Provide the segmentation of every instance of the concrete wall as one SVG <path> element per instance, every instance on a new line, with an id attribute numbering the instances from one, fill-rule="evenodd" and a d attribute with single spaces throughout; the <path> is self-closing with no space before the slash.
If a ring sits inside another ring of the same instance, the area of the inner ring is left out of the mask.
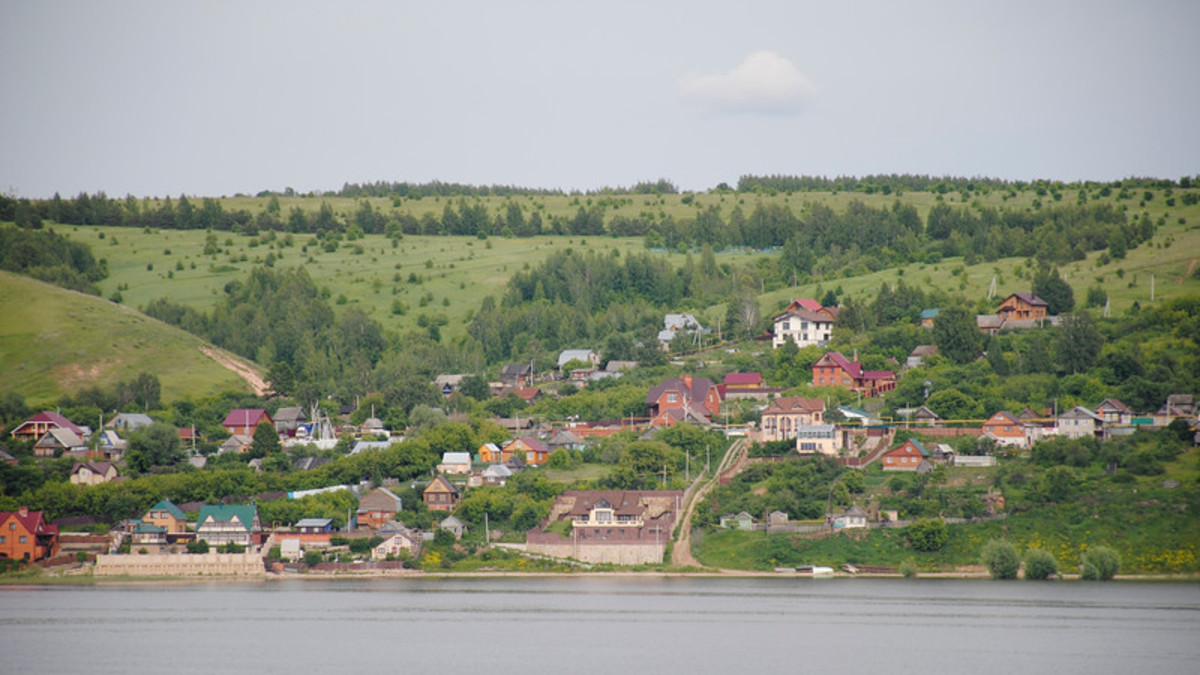
<path id="1" fill-rule="evenodd" d="M 157 554 L 97 555 L 95 576 L 236 576 L 249 577 L 265 575 L 265 568 L 261 555 L 253 553 L 231 554 L 210 553 L 206 554 Z"/>
<path id="2" fill-rule="evenodd" d="M 527 552 L 560 558 L 572 558 L 583 562 L 596 563 L 608 563 L 622 565 L 629 565 L 661 563 L 665 554 L 666 544 L 596 544 L 580 542 L 577 546 L 569 543 L 563 544 L 527 544 L 526 548 Z"/>

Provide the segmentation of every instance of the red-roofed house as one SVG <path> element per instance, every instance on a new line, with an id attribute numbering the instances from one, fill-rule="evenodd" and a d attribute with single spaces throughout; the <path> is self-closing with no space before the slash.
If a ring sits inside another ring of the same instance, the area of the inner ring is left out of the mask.
<path id="1" fill-rule="evenodd" d="M 261 409 L 233 409 L 221 424 L 230 435 L 239 434 L 253 437 L 257 427 L 261 424 L 267 424 L 274 430 L 274 422 L 266 411 Z"/>
<path id="2" fill-rule="evenodd" d="M 725 388 L 727 392 L 733 390 L 754 390 L 762 388 L 764 385 L 762 376 L 760 372 L 752 372 L 748 373 L 730 373 L 725 376 L 724 381 Z"/>
<path id="3" fill-rule="evenodd" d="M 32 561 L 55 556 L 58 552 L 58 526 L 46 523 L 42 511 L 31 511 L 23 505 L 16 512 L 0 512 L 0 558 L 7 559 Z"/>
<path id="4" fill-rule="evenodd" d="M 19 440 L 36 440 L 42 438 L 50 429 L 66 429 L 81 437 L 84 435 L 84 430 L 59 413 L 52 411 L 43 411 L 33 416 L 13 430 L 11 435 Z"/>
<path id="5" fill-rule="evenodd" d="M 781 397 L 772 402 L 762 413 L 762 441 L 775 441 L 796 438 L 796 429 L 801 426 L 820 424 L 824 422 L 825 402 L 821 399 L 794 397 Z"/>
<path id="6" fill-rule="evenodd" d="M 645 400 L 651 418 L 657 419 L 668 410 L 676 409 L 685 410 L 688 416 L 698 416 L 711 417 L 720 413 L 720 398 L 717 388 L 707 378 L 694 378 L 689 374 L 679 378 L 669 378 L 649 391 Z"/>
<path id="7" fill-rule="evenodd" d="M 813 366 L 812 386 L 843 386 L 869 397 L 874 397 L 894 389 L 896 385 L 896 377 L 894 371 L 863 371 L 860 362 L 847 360 L 843 355 L 837 352 L 827 352 Z"/>
<path id="8" fill-rule="evenodd" d="M 999 307 L 998 314 L 1004 321 L 1017 320 L 1041 320 L 1046 318 L 1048 309 L 1048 303 L 1032 293 L 1014 293 L 1006 298 Z"/>

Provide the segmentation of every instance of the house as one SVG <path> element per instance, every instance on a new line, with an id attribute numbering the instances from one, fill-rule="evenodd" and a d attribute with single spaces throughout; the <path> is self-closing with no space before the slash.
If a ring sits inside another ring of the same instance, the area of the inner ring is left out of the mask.
<path id="1" fill-rule="evenodd" d="M 467 452 L 443 452 L 442 462 L 436 467 L 440 473 L 449 474 L 467 475 L 471 472 L 472 460 L 471 453 Z"/>
<path id="2" fill-rule="evenodd" d="M 833 424 L 807 424 L 796 427 L 793 431 L 796 441 L 796 448 L 799 454 L 819 454 L 827 456 L 837 456 L 842 448 L 841 436 Z"/>
<path id="3" fill-rule="evenodd" d="M 825 346 L 831 338 L 834 324 L 834 317 L 827 313 L 816 310 L 791 307 L 772 317 L 773 331 L 772 345 L 777 349 L 789 341 L 801 348 L 811 346 Z"/>
<path id="4" fill-rule="evenodd" d="M 452 514 L 438 523 L 438 528 L 452 533 L 456 539 L 461 539 L 466 529 L 465 524 L 459 519 Z"/>
<path id="5" fill-rule="evenodd" d="M 163 499 L 150 508 L 141 520 L 146 523 L 163 528 L 164 532 L 168 534 L 180 534 L 188 532 L 187 519 L 183 511 L 169 500 Z"/>
<path id="6" fill-rule="evenodd" d="M 72 484 L 92 486 L 112 481 L 118 477 L 118 471 L 115 465 L 109 462 L 94 461 L 90 462 L 76 463 L 71 472 L 69 479 Z"/>
<path id="7" fill-rule="evenodd" d="M 767 387 L 760 373 L 756 372 L 748 373 L 730 373 L 726 375 L 723 383 L 717 387 L 721 400 L 742 399 L 751 399 L 766 401 L 769 397 L 780 394 L 785 389 L 774 387 Z"/>
<path id="8" fill-rule="evenodd" d="M 434 381 L 435 389 L 445 398 L 450 398 L 461 386 L 462 381 L 468 376 L 465 374 L 443 374 L 437 376 Z"/>
<path id="9" fill-rule="evenodd" d="M 15 428 L 11 433 L 12 437 L 18 440 L 27 441 L 40 439 L 51 429 L 68 429 L 81 438 L 85 435 L 84 429 L 76 425 L 68 419 L 55 411 L 43 411 L 33 416 Z"/>
<path id="10" fill-rule="evenodd" d="M 559 355 L 557 361 L 557 366 L 561 374 L 566 365 L 574 361 L 585 363 L 598 368 L 600 364 L 600 357 L 598 353 L 590 349 L 568 349 L 562 351 Z"/>
<path id="11" fill-rule="evenodd" d="M 545 463 L 549 456 L 549 449 L 537 439 L 526 437 L 520 437 L 506 444 L 501 453 L 507 452 L 510 458 L 515 454 L 521 457 L 526 466 L 538 466 Z"/>
<path id="12" fill-rule="evenodd" d="M 252 505 L 205 505 L 199 510 L 195 532 L 197 540 L 204 541 L 211 546 L 218 546 L 231 543 L 247 547 L 254 547 L 256 536 L 263 531 L 256 506 Z"/>
<path id="13" fill-rule="evenodd" d="M 582 439 L 574 433 L 567 429 L 560 429 L 545 443 L 551 454 L 556 450 L 563 449 L 573 451 L 583 448 Z"/>
<path id="14" fill-rule="evenodd" d="M 954 460 L 957 453 L 951 445 L 940 443 L 933 446 L 930 459 L 936 464 L 954 464 Z"/>
<path id="15" fill-rule="evenodd" d="M 119 413 L 106 424 L 106 426 L 123 431 L 132 431 L 137 429 L 151 426 L 154 422 L 149 416 L 142 413 Z"/>
<path id="16" fill-rule="evenodd" d="M 664 319 L 664 329 L 660 331 L 657 336 L 661 348 L 665 351 L 669 349 L 671 343 L 679 333 L 683 333 L 695 336 L 712 332 L 708 329 L 705 329 L 691 313 L 679 313 L 677 314 L 665 314 Z"/>
<path id="17" fill-rule="evenodd" d="M 402 499 L 385 487 L 378 487 L 360 498 L 357 513 L 358 526 L 379 529 L 387 523 L 393 520 L 398 512 L 402 510 Z"/>
<path id="18" fill-rule="evenodd" d="M 1056 416 L 1056 435 L 1074 439 L 1095 437 L 1100 430 L 1104 419 L 1099 415 L 1081 406 L 1076 406 Z"/>
<path id="19" fill-rule="evenodd" d="M 1005 320 L 998 315 L 986 314 L 988 315 L 976 315 L 976 321 L 977 327 L 979 331 L 989 336 L 996 336 L 1004 326 Z"/>
<path id="20" fill-rule="evenodd" d="M 1097 407 L 1096 412 L 1102 419 L 1105 426 L 1120 425 L 1126 425 L 1131 423 L 1133 417 L 1133 413 L 1127 406 L 1117 399 L 1107 398 Z"/>
<path id="21" fill-rule="evenodd" d="M 97 449 L 105 458 L 111 461 L 118 461 L 123 457 L 128 445 L 127 441 L 119 437 L 116 431 L 112 430 L 104 430 L 95 435 L 97 442 Z"/>
<path id="22" fill-rule="evenodd" d="M 919 319 L 919 325 L 923 328 L 931 329 L 937 316 L 940 314 L 940 309 L 936 308 L 925 309 L 920 312 Z"/>
<path id="23" fill-rule="evenodd" d="M 867 527 L 867 512 L 857 505 L 853 505 L 844 512 L 835 516 L 832 524 L 835 529 L 855 529 Z"/>
<path id="24" fill-rule="evenodd" d="M 1039 321 L 1047 318 L 1048 303 L 1032 293 L 1014 293 L 1002 301 L 997 312 L 1000 318 L 1006 322 L 1013 320 L 1024 320 Z"/>
<path id="25" fill-rule="evenodd" d="M 753 517 L 748 513 L 744 511 L 735 514 L 728 514 L 721 517 L 719 523 L 720 527 L 727 529 L 735 529 L 747 531 L 753 531 L 755 523 Z"/>
<path id="26" fill-rule="evenodd" d="M 905 366 L 910 369 L 918 367 L 924 364 L 924 359 L 938 353 L 938 349 L 936 345 L 917 345 L 907 358 Z"/>
<path id="27" fill-rule="evenodd" d="M 896 416 L 907 424 L 914 423 L 921 426 L 932 426 L 941 419 L 937 414 L 925 405 L 916 408 L 908 407 L 896 409 Z"/>
<path id="28" fill-rule="evenodd" d="M 292 435 L 299 427 L 304 419 L 305 415 L 301 407 L 294 406 L 280 407 L 276 413 L 274 419 L 275 428 L 278 433 L 288 435 Z"/>
<path id="29" fill-rule="evenodd" d="M 761 414 L 762 440 L 767 441 L 787 440 L 795 437 L 796 429 L 801 426 L 819 424 L 824 422 L 825 402 L 821 399 L 798 397 L 780 397 L 771 402 Z"/>
<path id="30" fill-rule="evenodd" d="M 68 453 L 87 453 L 88 447 L 83 438 L 73 430 L 63 427 L 52 427 L 34 444 L 34 453 L 36 457 L 53 457 Z"/>
<path id="31" fill-rule="evenodd" d="M 892 390 L 896 387 L 896 377 L 894 371 L 864 371 L 857 359 L 851 362 L 838 352 L 826 352 L 813 366 L 812 387 L 842 386 L 868 397 L 875 397 Z"/>
<path id="32" fill-rule="evenodd" d="M 1022 448 L 1028 447 L 1030 443 L 1030 424 L 1018 419 L 1006 411 L 1000 411 L 990 417 L 982 426 L 983 436 L 992 440 L 999 445 Z"/>
<path id="33" fill-rule="evenodd" d="M 140 520 L 131 521 L 129 532 L 131 545 L 136 546 L 164 546 L 168 544 L 167 532 L 166 528 L 152 523 L 148 523 Z"/>
<path id="34" fill-rule="evenodd" d="M 421 539 L 420 535 L 398 522 L 388 522 L 380 528 L 379 535 L 384 540 L 374 547 L 371 554 L 372 560 L 384 560 L 390 558 L 394 559 L 403 555 L 415 556 L 421 545 Z"/>
<path id="35" fill-rule="evenodd" d="M 916 471 L 921 464 L 930 457 L 929 451 L 918 441 L 914 439 L 908 439 L 899 446 L 884 453 L 881 458 L 883 469 L 887 471 Z"/>
<path id="36" fill-rule="evenodd" d="M 707 378 L 694 378 L 689 373 L 680 378 L 668 378 L 662 383 L 650 389 L 645 401 L 650 410 L 650 417 L 655 418 L 651 425 L 659 426 L 658 419 L 665 412 L 676 408 L 696 416 L 709 417 L 717 416 L 720 410 L 720 399 L 718 391 Z"/>
<path id="37" fill-rule="evenodd" d="M 675 525 L 683 495 L 682 491 L 589 490 L 583 491 L 569 490 L 556 497 L 546 521 L 540 527 L 526 534 L 526 549 L 529 553 L 576 559 L 584 562 L 629 565 L 661 562 Z M 554 531 L 557 523 L 566 523 L 569 527 L 569 534 L 564 535 Z"/>
<path id="38" fill-rule="evenodd" d="M 477 452 L 479 459 L 482 463 L 490 464 L 507 462 L 511 455 L 511 448 L 507 453 L 494 443 L 489 442 L 480 446 Z"/>
<path id="39" fill-rule="evenodd" d="M 459 499 L 460 494 L 457 488 L 441 475 L 434 477 L 423 492 L 422 497 L 429 511 L 452 511 Z"/>
<path id="40" fill-rule="evenodd" d="M 274 428 L 274 422 L 269 414 L 264 409 L 233 409 L 221 424 L 230 435 L 239 434 L 252 437 L 260 424 L 265 424 Z"/>
<path id="41" fill-rule="evenodd" d="M 331 462 L 332 458 L 312 456 L 310 457 L 303 457 L 296 459 L 293 465 L 297 471 L 310 471 L 320 467 Z"/>
<path id="42" fill-rule="evenodd" d="M 484 485 L 497 486 L 504 486 L 509 478 L 513 475 L 513 471 L 504 464 L 493 464 L 484 469 L 481 473 L 482 482 Z"/>
<path id="43" fill-rule="evenodd" d="M 768 527 L 785 526 L 789 523 L 789 517 L 787 513 L 778 510 L 768 513 Z"/>
<path id="44" fill-rule="evenodd" d="M 244 453 L 250 450 L 253 444 L 253 439 L 251 435 L 238 434 L 234 434 L 219 446 L 219 454 L 230 453 Z"/>
<path id="45" fill-rule="evenodd" d="M 21 506 L 17 511 L 7 512 L 0 511 L 0 559 L 34 561 L 53 557 L 59 553 L 58 526 L 46 522 L 43 511 L 31 511 L 25 506 Z"/>
<path id="46" fill-rule="evenodd" d="M 2 449 L 0 449 L 0 461 L 7 464 L 11 466 L 16 466 L 19 464 L 19 460 L 14 456 Z"/>
<path id="47" fill-rule="evenodd" d="M 304 518 L 296 522 L 293 529 L 297 532 L 303 534 L 325 534 L 333 532 L 334 528 L 331 519 L 327 518 Z"/>
<path id="48" fill-rule="evenodd" d="M 510 393 L 519 398 L 527 404 L 531 404 L 539 400 L 544 397 L 542 390 L 538 387 L 517 386 Z"/>
<path id="49" fill-rule="evenodd" d="M 519 383 L 532 383 L 532 364 L 524 363 L 526 364 L 509 364 L 502 367 L 500 378 L 502 382 L 509 385 L 515 385 Z"/>

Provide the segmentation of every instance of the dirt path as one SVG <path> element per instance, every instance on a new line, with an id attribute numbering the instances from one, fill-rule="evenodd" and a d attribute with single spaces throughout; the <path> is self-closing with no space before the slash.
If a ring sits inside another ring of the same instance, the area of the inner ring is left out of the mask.
<path id="1" fill-rule="evenodd" d="M 672 563 L 677 566 L 692 567 L 708 569 L 693 557 L 691 550 L 690 536 L 692 529 L 692 520 L 696 505 L 713 489 L 717 486 L 719 476 L 730 467 L 743 462 L 746 453 L 747 443 L 743 438 L 732 444 L 719 464 L 716 471 L 710 479 L 695 492 L 685 508 L 678 536 L 672 548 Z"/>
<path id="2" fill-rule="evenodd" d="M 202 353 L 237 375 L 247 382 L 258 397 L 271 390 L 259 373 L 247 362 L 226 352 L 206 346 L 198 347 Z"/>

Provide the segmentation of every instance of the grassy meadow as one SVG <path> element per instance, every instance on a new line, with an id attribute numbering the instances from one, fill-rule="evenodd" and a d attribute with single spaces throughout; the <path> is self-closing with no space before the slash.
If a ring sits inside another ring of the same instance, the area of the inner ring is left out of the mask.
<path id="1" fill-rule="evenodd" d="M 244 381 L 200 352 L 203 340 L 104 299 L 67 290 L 12 273 L 0 272 L 0 310 L 5 318 L 0 324 L 0 379 L 5 390 L 23 395 L 31 406 L 45 404 L 80 387 L 95 385 L 109 386 L 147 371 L 159 377 L 164 401 L 230 390 L 249 391 Z"/>
<path id="2" fill-rule="evenodd" d="M 485 295 L 500 295 L 511 273 L 564 249 L 629 252 L 645 251 L 642 238 L 548 236 L 520 239 L 406 235 L 394 245 L 382 235 L 370 235 L 326 253 L 308 235 L 278 234 L 273 241 L 227 232 L 217 232 L 219 254 L 204 256 L 205 232 L 193 230 L 151 230 L 82 226 L 57 226 L 58 232 L 91 245 L 97 256 L 106 259 L 111 275 L 100 286 L 107 297 L 119 291 L 124 303 L 137 308 L 161 296 L 205 310 L 218 300 L 226 283 L 244 277 L 251 268 L 273 257 L 275 266 L 304 266 L 320 287 L 327 288 L 336 311 L 355 306 L 386 327 L 401 331 L 416 328 L 420 315 L 447 318 L 442 333 L 448 340 L 463 336 L 470 317 Z M 1190 275 L 1200 257 L 1200 205 L 1168 207 L 1162 190 L 1154 190 L 1156 197 L 1147 202 L 1124 200 L 1132 218 L 1143 212 L 1161 223 L 1152 242 L 1130 251 L 1125 259 L 1101 264 L 1101 251 L 1060 268 L 1081 303 L 1089 287 L 1100 284 L 1110 295 L 1113 312 L 1123 312 L 1134 302 L 1150 302 L 1152 278 L 1156 300 L 1200 291 L 1200 281 Z M 925 191 L 894 195 L 824 192 L 765 195 L 715 192 L 691 195 L 533 196 L 480 198 L 492 214 L 500 212 L 510 200 L 552 216 L 570 217 L 578 207 L 603 201 L 608 217 L 653 211 L 684 219 L 713 204 L 726 213 L 737 206 L 750 213 L 759 202 L 785 204 L 800 213 L 806 204 L 822 202 L 839 211 L 855 198 L 878 208 L 900 199 L 917 207 L 924 218 L 939 196 Z M 1016 257 L 966 266 L 961 258 L 947 258 L 933 264 L 917 263 L 856 276 L 829 278 L 763 292 L 759 301 L 764 314 L 776 311 L 797 296 L 818 296 L 834 288 L 855 297 L 872 297 L 880 285 L 897 281 L 975 298 L 984 298 L 994 277 L 999 298 L 1032 287 L 1033 261 Z M 976 204 L 1010 208 L 1030 205 L 1037 198 L 1031 190 L 1016 194 L 995 191 L 941 195 L 951 205 Z M 417 199 L 370 199 L 380 210 L 439 215 L 448 198 Z M 312 211 L 326 201 L 339 213 L 351 214 L 359 200 L 344 198 L 280 197 L 284 214 L 294 206 Z M 717 252 L 718 263 L 738 267 L 764 255 L 750 250 Z M 267 198 L 239 197 L 222 199 L 224 209 L 243 208 L 253 213 L 266 209 Z M 709 324 L 724 316 L 724 305 L 676 308 L 696 312 Z M 681 265 L 686 257 L 678 253 L 661 253 Z"/>

